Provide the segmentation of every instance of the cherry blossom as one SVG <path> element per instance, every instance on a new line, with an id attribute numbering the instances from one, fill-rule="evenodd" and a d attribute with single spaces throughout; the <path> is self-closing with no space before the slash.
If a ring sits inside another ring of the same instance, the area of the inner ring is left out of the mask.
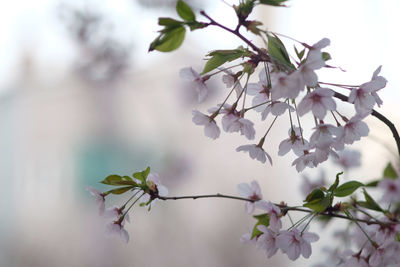
<path id="1" fill-rule="evenodd" d="M 298 156 L 300 156 L 304 154 L 304 150 L 308 150 L 309 146 L 309 145 L 308 141 L 301 137 L 301 131 L 299 127 L 294 126 L 294 127 L 289 129 L 288 133 L 290 137 L 284 140 L 279 144 L 279 148 L 278 155 L 282 156 L 286 154 L 291 150 Z"/>
<path id="2" fill-rule="evenodd" d="M 254 96 L 253 100 L 252 101 L 252 105 L 254 106 L 261 105 L 253 109 L 257 111 L 261 112 L 264 108 L 262 104 L 268 101 L 270 97 L 270 89 L 268 88 L 268 84 L 267 75 L 265 69 L 263 69 L 259 74 L 259 82 L 257 83 L 249 83 L 247 87 L 247 94 L 250 95 Z"/>
<path id="3" fill-rule="evenodd" d="M 310 138 L 310 145 L 311 147 L 315 147 L 323 150 L 329 148 L 335 141 L 335 137 L 344 135 L 343 134 L 343 128 L 332 126 L 334 125 L 321 123 L 314 127 L 314 131 Z"/>
<path id="4" fill-rule="evenodd" d="M 266 107 L 263 106 L 262 108 L 263 108 L 261 115 L 262 116 L 262 120 L 265 120 L 268 114 L 271 113 L 275 116 L 279 116 L 282 115 L 285 111 L 289 109 L 290 112 L 292 112 L 296 110 L 291 106 L 285 102 L 275 101 L 270 101 L 272 102 L 268 103 Z"/>
<path id="5" fill-rule="evenodd" d="M 197 92 L 198 96 L 198 101 L 199 103 L 203 102 L 206 98 L 208 93 L 208 89 L 206 85 L 205 86 L 205 81 L 210 77 L 208 76 L 201 77 L 194 69 L 190 67 L 187 67 L 180 70 L 179 74 L 181 78 L 191 82 L 194 84 L 196 92 Z"/>
<path id="6" fill-rule="evenodd" d="M 361 154 L 360 152 L 355 150 L 346 149 L 344 150 L 339 152 L 339 158 L 333 161 L 337 164 L 339 165 L 345 169 L 356 168 L 354 167 L 359 167 L 361 164 L 360 159 L 361 161 Z"/>
<path id="7" fill-rule="evenodd" d="M 243 151 L 245 152 L 249 152 L 249 154 L 252 159 L 256 159 L 261 162 L 265 164 L 267 157 L 269 161 L 272 166 L 272 159 L 269 154 L 266 153 L 262 147 L 256 144 L 250 144 L 248 145 L 244 145 L 240 146 L 237 148 L 236 149 L 237 152 Z"/>
<path id="8" fill-rule="evenodd" d="M 300 91 L 304 90 L 305 85 L 302 78 L 298 72 L 294 72 L 289 75 L 288 74 L 281 72 L 276 73 L 271 73 L 271 82 L 272 86 L 271 91 L 271 100 L 277 100 L 281 98 L 287 98 L 294 99 L 299 95 Z"/>
<path id="9" fill-rule="evenodd" d="M 107 219 L 108 218 L 116 219 L 116 220 L 120 219 L 123 214 L 123 209 L 117 206 L 114 206 L 110 208 L 105 209 L 104 215 Z M 129 214 L 125 214 L 124 218 L 122 219 L 128 222 L 130 222 Z"/>
<path id="10" fill-rule="evenodd" d="M 311 181 L 309 177 L 305 175 L 302 175 L 303 181 L 301 186 L 301 190 L 303 194 L 304 198 L 305 197 L 315 189 L 318 188 L 325 186 L 326 186 L 327 182 L 326 183 L 325 173 L 322 171 L 321 171 L 318 177 L 313 181 Z"/>
<path id="11" fill-rule="evenodd" d="M 313 233 L 310 233 L 306 230 L 301 232 L 298 228 L 294 228 L 288 231 L 286 230 L 280 232 L 280 233 L 276 238 L 276 243 L 279 248 L 285 253 L 286 253 L 290 260 L 295 261 L 301 254 L 305 258 L 309 258 L 312 252 L 310 243 L 313 242 L 318 241 L 319 238 L 317 234 Z"/>
<path id="12" fill-rule="evenodd" d="M 346 122 L 346 124 L 342 127 L 344 127 L 342 136 L 338 137 L 338 141 L 339 140 L 346 144 L 351 144 L 355 141 L 360 140 L 362 136 L 367 136 L 369 132 L 369 128 L 368 128 L 367 124 L 362 121 L 362 117 L 356 115 Z"/>
<path id="13" fill-rule="evenodd" d="M 321 50 L 330 44 L 330 40 L 326 38 L 324 38 L 312 46 L 309 51 L 305 62 L 303 65 L 301 65 L 298 71 L 300 73 L 303 80 L 306 86 L 313 87 L 317 86 L 318 78 L 314 71 L 321 68 L 325 66 L 325 62 L 323 59 Z"/>
<path id="14" fill-rule="evenodd" d="M 387 203 L 398 202 L 400 202 L 400 179 L 384 179 L 379 182 L 378 187 L 384 190 L 384 192 L 382 200 L 383 201 Z"/>
<path id="15" fill-rule="evenodd" d="M 257 201 L 255 204 L 257 208 L 265 210 L 269 215 L 269 225 L 272 230 L 276 232 L 278 232 L 282 227 L 282 223 L 279 217 L 281 212 L 281 211 L 277 206 L 270 202 L 265 200 L 259 200 L 261 201 Z"/>
<path id="16" fill-rule="evenodd" d="M 216 123 L 214 119 L 196 110 L 193 110 L 192 113 L 193 116 L 192 121 L 197 125 L 204 125 L 204 134 L 212 139 L 217 139 L 220 135 L 220 130 Z"/>
<path id="17" fill-rule="evenodd" d="M 303 154 L 293 161 L 292 166 L 296 166 L 296 170 L 299 172 L 303 171 L 305 168 L 306 167 L 312 168 L 316 167 L 316 157 L 314 153 L 306 151 L 304 151 Z"/>
<path id="18" fill-rule="evenodd" d="M 311 92 L 307 94 L 298 105 L 298 112 L 300 116 L 302 116 L 311 110 L 314 116 L 322 120 L 325 117 L 327 110 L 336 110 L 336 104 L 332 97 L 333 97 L 334 93 L 332 90 L 325 88 L 318 88 Z"/>
<path id="19" fill-rule="evenodd" d="M 85 189 L 90 192 L 90 193 L 95 199 L 97 206 L 98 204 L 99 210 L 99 214 L 102 215 L 104 214 L 105 208 L 105 194 L 104 194 L 100 192 L 96 189 L 90 186 L 89 186 Z"/>
<path id="20" fill-rule="evenodd" d="M 261 189 L 257 181 L 253 180 L 250 185 L 246 183 L 243 183 L 239 184 L 237 188 L 239 193 L 242 197 L 257 201 L 262 199 L 262 196 Z M 254 202 L 249 202 L 249 201 L 245 203 L 246 209 L 246 210 L 250 215 L 254 210 L 255 206 Z"/>
<path id="21" fill-rule="evenodd" d="M 234 73 L 230 70 L 229 69 L 227 70 L 223 70 L 225 74 L 222 76 L 222 80 L 224 84 L 225 84 L 227 88 L 230 88 L 235 85 L 234 89 L 236 93 L 236 94 L 238 98 L 243 90 L 243 89 L 240 83 L 241 82 L 238 82 L 237 78 Z"/>
<path id="22" fill-rule="evenodd" d="M 257 248 L 263 250 L 266 254 L 268 258 L 269 258 L 274 255 L 275 255 L 279 248 L 278 247 L 276 243 L 276 239 L 278 235 L 278 232 L 275 232 L 269 228 L 268 228 L 264 225 L 261 225 L 257 226 L 258 230 L 262 232 L 264 234 L 262 234 L 257 238 L 257 242 L 256 244 Z"/>
<path id="23" fill-rule="evenodd" d="M 106 233 L 112 235 L 110 234 L 115 234 L 120 236 L 121 239 L 127 243 L 129 242 L 129 236 L 128 232 L 124 228 L 123 222 L 118 221 L 114 221 L 106 225 Z"/>

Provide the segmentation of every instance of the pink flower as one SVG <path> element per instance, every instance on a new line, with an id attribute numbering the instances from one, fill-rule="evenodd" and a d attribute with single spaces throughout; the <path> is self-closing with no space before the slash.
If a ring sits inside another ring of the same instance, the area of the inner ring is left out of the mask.
<path id="1" fill-rule="evenodd" d="M 278 155 L 282 156 L 286 154 L 291 150 L 298 156 L 300 156 L 304 154 L 304 150 L 305 150 L 309 149 L 309 145 L 308 141 L 301 137 L 300 127 L 293 127 L 293 131 L 291 127 L 288 132 L 289 136 L 290 137 L 284 140 L 279 144 L 279 148 Z"/>
<path id="2" fill-rule="evenodd" d="M 332 97 L 333 97 L 334 93 L 332 90 L 325 88 L 318 88 L 313 91 L 305 96 L 299 104 L 298 107 L 298 112 L 300 116 L 302 116 L 311 110 L 314 115 L 321 120 L 325 117 L 327 110 L 336 110 L 336 104 Z"/>
<path id="3" fill-rule="evenodd" d="M 321 68 L 325 66 L 325 62 L 322 57 L 322 53 L 321 50 L 330 44 L 330 40 L 326 38 L 324 38 L 312 46 L 309 51 L 305 63 L 301 65 L 298 71 L 300 73 L 303 80 L 306 86 L 313 87 L 317 86 L 318 78 L 314 71 Z"/>
<path id="4" fill-rule="evenodd" d="M 275 232 L 269 228 L 268 228 L 264 225 L 259 225 L 257 227 L 259 231 L 264 232 L 257 239 L 257 244 L 256 242 L 257 248 L 258 248 L 262 250 L 266 253 L 268 258 L 269 258 L 274 255 L 278 251 L 278 247 L 276 243 L 276 238 L 278 234 L 279 233 Z"/>
<path id="5" fill-rule="evenodd" d="M 303 180 L 301 187 L 301 191 L 302 191 L 304 197 L 305 197 L 315 189 L 326 185 L 325 173 L 322 171 L 321 171 L 319 176 L 314 181 L 310 181 L 309 177 L 305 175 L 302 176 Z"/>
<path id="6" fill-rule="evenodd" d="M 237 78 L 232 71 L 228 69 L 229 70 L 224 70 L 224 72 L 227 73 L 222 76 L 222 80 L 228 89 L 229 88 L 235 85 L 234 89 L 236 93 L 237 97 L 239 97 L 239 96 L 243 90 L 243 89 L 240 83 L 237 79 Z"/>
<path id="7" fill-rule="evenodd" d="M 220 130 L 215 121 L 215 120 L 208 116 L 196 110 L 193 110 L 192 113 L 193 116 L 192 121 L 197 125 L 204 125 L 204 134 L 212 139 L 217 139 L 220 135 Z"/>
<path id="8" fill-rule="evenodd" d="M 105 217 L 108 218 L 116 219 L 116 220 L 120 219 L 123 214 L 123 209 L 117 206 L 112 206 L 114 207 L 108 208 L 106 209 L 104 213 Z M 130 214 L 125 214 L 124 218 L 122 219 L 125 221 L 130 222 L 129 215 Z"/>
<path id="9" fill-rule="evenodd" d="M 95 197 L 96 204 L 98 205 L 99 209 L 99 214 L 102 216 L 105 210 L 105 194 L 104 194 L 100 192 L 94 188 L 90 186 L 89 186 L 85 189 L 90 192 L 91 195 Z"/>
<path id="10" fill-rule="evenodd" d="M 129 235 L 127 231 L 124 229 L 123 222 L 118 221 L 114 221 L 106 225 L 106 233 L 112 235 L 110 234 L 115 234 L 120 236 L 121 239 L 127 243 L 128 243 L 129 239 Z"/>
<path id="11" fill-rule="evenodd" d="M 259 82 L 257 83 L 249 83 L 247 87 L 247 94 L 254 96 L 253 100 L 252 101 L 252 105 L 254 106 L 261 105 L 253 109 L 257 110 L 255 111 L 261 112 L 262 111 L 264 107 L 260 104 L 264 103 L 268 101 L 270 96 L 270 90 L 268 89 L 268 85 L 267 76 L 265 70 L 263 69 L 259 74 Z"/>
<path id="12" fill-rule="evenodd" d="M 288 98 L 292 99 L 296 98 L 301 90 L 304 90 L 305 85 L 299 73 L 296 71 L 288 75 L 282 72 L 276 73 L 271 73 L 271 81 L 272 85 L 271 92 L 272 96 L 271 97 L 272 100 L 277 100 L 281 98 Z"/>
<path id="13" fill-rule="evenodd" d="M 335 141 L 334 137 L 341 136 L 342 136 L 343 132 L 343 128 L 336 127 L 330 124 L 319 123 L 314 129 L 314 131 L 310 138 L 310 143 L 311 147 L 315 147 L 321 149 L 326 149 L 330 147 L 334 142 Z"/>
<path id="14" fill-rule="evenodd" d="M 278 232 L 282 227 L 282 223 L 279 217 L 281 212 L 281 211 L 277 206 L 272 203 L 268 201 L 262 200 L 255 202 L 255 206 L 260 209 L 266 210 L 269 216 L 269 226 L 273 231 Z"/>
<path id="15" fill-rule="evenodd" d="M 360 161 L 361 157 L 361 153 L 360 152 L 355 150 L 346 149 L 340 152 L 339 153 L 339 158 L 333 161 L 337 164 L 341 166 L 345 169 L 349 169 L 351 168 L 358 167 L 361 165 Z"/>
<path id="16" fill-rule="evenodd" d="M 222 117 L 222 121 L 223 129 L 227 132 L 240 132 L 242 136 L 243 135 L 244 135 L 250 140 L 254 139 L 255 135 L 254 123 L 249 120 L 245 119 L 241 117 L 240 116 L 239 112 L 235 111 L 230 111 L 230 112 L 226 114 Z"/>
<path id="17" fill-rule="evenodd" d="M 262 116 L 262 120 L 265 120 L 268 114 L 271 113 L 275 116 L 279 116 L 283 114 L 288 108 L 290 112 L 292 112 L 296 110 L 291 106 L 285 102 L 275 101 L 270 101 L 272 102 L 268 103 L 266 107 L 262 107 L 263 109 L 261 115 Z"/>
<path id="18" fill-rule="evenodd" d="M 305 167 L 313 168 L 316 167 L 316 157 L 314 153 L 309 153 L 311 152 L 304 151 L 303 155 L 299 156 L 298 158 L 293 161 L 292 166 L 296 165 L 296 170 L 299 172 L 303 171 Z"/>
<path id="19" fill-rule="evenodd" d="M 367 136 L 369 132 L 369 128 L 368 128 L 367 124 L 362 121 L 362 117 L 356 115 L 349 120 L 348 120 L 344 126 L 343 132 L 342 136 L 341 136 L 337 138 L 346 144 L 351 144 L 355 141 L 360 140 L 362 136 Z"/>
<path id="20" fill-rule="evenodd" d="M 383 179 L 383 180 L 379 182 L 378 187 L 379 188 L 383 189 L 384 192 L 382 200 L 387 203 L 398 202 L 400 202 L 400 179 Z"/>
<path id="21" fill-rule="evenodd" d="M 272 160 L 270 156 L 264 150 L 264 149 L 256 144 L 251 144 L 247 145 L 240 146 L 235 150 L 238 152 L 242 151 L 247 152 L 249 152 L 249 154 L 252 159 L 256 159 L 261 162 L 264 163 L 266 162 L 266 158 L 268 158 L 269 161 L 272 166 Z"/>
<path id="22" fill-rule="evenodd" d="M 242 197 L 257 201 L 262 199 L 262 196 L 261 189 L 257 181 L 253 180 L 250 185 L 246 183 L 243 183 L 239 184 L 237 188 L 239 193 Z M 254 202 L 251 202 L 247 201 L 246 204 L 246 210 L 250 215 L 254 210 L 255 206 Z"/>
<path id="23" fill-rule="evenodd" d="M 285 253 L 286 253 L 290 260 L 294 261 L 301 255 L 305 258 L 309 258 L 312 253 L 311 245 L 310 243 L 318 240 L 319 239 L 318 235 L 314 233 L 309 233 L 306 229 L 302 232 L 296 228 L 294 228 L 288 231 L 282 231 L 276 238 L 276 243 L 279 248 Z"/>
<path id="24" fill-rule="evenodd" d="M 202 77 L 195 71 L 190 67 L 185 68 L 181 69 L 179 73 L 180 77 L 188 81 L 193 82 L 196 91 L 198 95 L 198 101 L 199 103 L 204 101 L 208 93 L 208 89 L 205 84 L 205 79 L 206 81 L 209 77 L 210 76 L 206 76 Z"/>

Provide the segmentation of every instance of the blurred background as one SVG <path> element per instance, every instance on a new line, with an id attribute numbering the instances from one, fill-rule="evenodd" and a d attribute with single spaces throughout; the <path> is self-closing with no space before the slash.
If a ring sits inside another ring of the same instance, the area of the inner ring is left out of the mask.
<path id="1" fill-rule="evenodd" d="M 324 244 L 333 242 L 328 235 L 313 247 L 314 253 L 308 261 L 302 259 L 292 264 L 284 254 L 269 259 L 254 247 L 238 242 L 241 236 L 250 231 L 255 221 L 244 211 L 244 203 L 220 199 L 190 200 L 158 202 L 149 213 L 145 208 L 135 208 L 131 214 L 131 223 L 126 226 L 132 238 L 127 246 L 117 236 L 106 237 L 103 227 L 108 221 L 100 217 L 93 199 L 85 189 L 89 185 L 105 191 L 106 188 L 97 182 L 110 174 L 130 175 L 149 166 L 161 175 L 172 196 L 211 193 L 237 194 L 235 185 L 255 179 L 261 184 L 264 198 L 276 202 L 284 200 L 293 205 L 300 204 L 304 197 L 299 190 L 302 178 L 291 165 L 294 156 L 277 157 L 278 145 L 287 132 L 288 122 L 283 119 L 277 121 L 269 136 L 265 148 L 273 159 L 273 167 L 251 160 L 246 154 L 234 152 L 236 147 L 248 143 L 242 136 L 224 134 L 215 141 L 204 137 L 202 128 L 191 123 L 191 109 L 203 111 L 221 102 L 227 90 L 219 78 L 209 82 L 212 92 L 208 100 L 199 106 L 187 83 L 179 79 L 179 70 L 190 65 L 199 72 L 204 64 L 204 55 L 212 49 L 231 49 L 244 44 L 218 29 L 209 29 L 188 33 L 181 49 L 171 53 L 147 52 L 149 44 L 157 35 L 159 16 L 175 17 L 175 0 L 126 0 L 104 1 L 43 0 L 31 1 L 16 0 L 3 3 L 0 13 L 0 161 L 1 168 L 0 185 L 1 198 L 0 205 L 0 267 L 70 266 L 310 266 L 326 259 L 320 251 Z M 327 50 L 333 58 L 329 64 L 343 68 L 318 71 L 320 79 L 327 82 L 359 84 L 369 81 L 373 72 L 379 65 L 383 65 L 381 74 L 389 81 L 387 87 L 379 93 L 385 104 L 378 110 L 399 126 L 398 102 L 400 98 L 397 51 L 399 42 L 396 25 L 400 25 L 398 1 L 291 0 L 288 8 L 259 7 L 252 18 L 263 21 L 268 30 L 285 34 L 311 45 L 326 36 L 332 40 Z M 388 161 L 397 161 L 394 143 L 386 126 L 374 118 L 369 118 L 370 136 L 353 145 L 362 153 L 361 163 L 364 167 L 350 170 L 344 174 L 348 178 L 366 181 L 377 178 Z M 235 15 L 228 5 L 237 1 L 210 1 L 193 0 L 187 2 L 197 10 L 204 9 L 215 19 L 231 27 L 235 25 Z M 328 162 L 322 165 L 329 181 L 343 168 Z M 265 131 L 267 125 L 258 123 L 256 129 L 257 137 Z M 306 170 L 305 174 L 315 180 L 320 170 Z M 107 203 L 109 205 L 122 203 L 123 197 Z M 352 112 L 348 105 L 340 105 L 343 112 Z M 312 121 L 304 121 L 304 128 L 312 127 Z M 321 232 L 317 225 L 312 225 L 311 231 Z M 291 41 L 283 39 L 292 53 Z"/>

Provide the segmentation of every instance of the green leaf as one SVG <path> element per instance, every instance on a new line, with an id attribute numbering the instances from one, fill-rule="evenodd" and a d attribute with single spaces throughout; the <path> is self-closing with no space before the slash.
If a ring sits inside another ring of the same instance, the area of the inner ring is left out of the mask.
<path id="1" fill-rule="evenodd" d="M 318 212 L 322 212 L 326 210 L 326 208 L 330 206 L 331 204 L 331 199 L 330 195 L 328 195 L 322 198 L 316 199 L 315 199 L 304 204 L 302 205 L 305 207 L 307 207 L 313 210 Z"/>
<path id="2" fill-rule="evenodd" d="M 300 61 L 301 61 L 305 53 L 305 48 L 301 51 L 299 52 L 296 47 L 295 45 L 294 48 L 297 56 Z"/>
<path id="3" fill-rule="evenodd" d="M 243 0 L 245 1 L 240 1 L 240 2 L 239 6 L 233 6 L 239 19 L 239 21 L 245 21 L 248 16 L 249 16 L 253 9 L 254 8 L 255 0 Z"/>
<path id="4" fill-rule="evenodd" d="M 207 56 L 211 57 L 207 62 L 203 70 L 202 74 L 204 74 L 211 71 L 227 62 L 230 62 L 241 57 L 250 57 L 251 55 L 250 51 L 246 49 L 241 46 L 241 47 L 231 50 L 217 50 L 210 52 Z"/>
<path id="5" fill-rule="evenodd" d="M 181 21 L 176 20 L 171 18 L 161 17 L 158 20 L 158 24 L 162 26 L 166 26 L 166 28 L 175 28 L 179 27 L 183 25 L 183 22 Z"/>
<path id="6" fill-rule="evenodd" d="M 322 59 L 325 61 L 327 61 L 331 59 L 331 58 L 330 54 L 326 52 L 322 52 Z"/>
<path id="7" fill-rule="evenodd" d="M 359 203 L 361 202 L 356 202 L 360 205 L 366 208 L 377 211 L 383 211 L 382 209 L 376 202 L 367 192 L 365 189 L 363 191 L 366 202 L 362 204 Z"/>
<path id="8" fill-rule="evenodd" d="M 188 22 L 184 23 L 188 26 L 189 26 L 190 30 L 192 31 L 203 28 L 207 27 L 208 25 L 207 23 L 197 22 L 198 21 L 194 21 L 192 22 Z"/>
<path id="9" fill-rule="evenodd" d="M 288 0 L 259 0 L 260 4 L 262 4 L 274 6 L 285 7 L 285 5 L 281 4 L 285 2 Z"/>
<path id="10" fill-rule="evenodd" d="M 342 176 L 343 172 L 339 172 L 341 173 L 337 173 L 335 181 L 329 188 L 328 190 L 329 192 L 333 192 L 337 187 L 339 183 L 339 178 L 341 174 Z"/>
<path id="11" fill-rule="evenodd" d="M 291 69 L 295 69 L 295 68 L 291 62 L 287 51 L 283 43 L 282 42 L 276 35 L 272 34 L 273 35 L 267 34 L 268 42 L 268 52 L 272 59 L 276 61 L 278 63 L 285 66 L 290 68 Z"/>
<path id="12" fill-rule="evenodd" d="M 133 181 L 130 177 L 126 176 L 112 175 L 108 175 L 104 180 L 99 183 L 116 186 L 119 185 L 128 185 L 137 186 L 137 183 Z"/>
<path id="13" fill-rule="evenodd" d="M 193 11 L 190 6 L 185 3 L 184 1 L 180 0 L 177 2 L 176 9 L 176 10 L 179 15 L 183 20 L 188 21 L 195 21 L 195 15 Z"/>
<path id="14" fill-rule="evenodd" d="M 334 196 L 339 197 L 343 197 L 347 196 L 351 194 L 357 189 L 362 186 L 364 186 L 364 184 L 360 182 L 356 181 L 350 181 L 343 184 L 336 188 L 333 192 Z"/>
<path id="15" fill-rule="evenodd" d="M 140 181 L 144 184 L 146 183 L 147 176 L 149 175 L 150 171 L 150 167 L 147 167 L 146 170 L 139 172 L 135 172 L 132 176 Z"/>
<path id="16" fill-rule="evenodd" d="M 262 225 L 269 226 L 269 216 L 266 212 L 265 214 L 255 215 L 253 217 L 258 220 L 258 221 L 253 228 L 251 238 L 252 239 L 257 236 L 258 236 L 263 233 L 257 228 L 258 225 Z"/>
<path id="17" fill-rule="evenodd" d="M 394 179 L 398 178 L 398 174 L 397 173 L 393 167 L 391 163 L 388 163 L 384 170 L 383 175 L 384 178 L 389 178 Z"/>
<path id="18" fill-rule="evenodd" d="M 177 27 L 164 29 L 161 33 L 150 45 L 149 52 L 155 50 L 157 50 L 161 52 L 169 52 L 174 50 L 180 47 L 185 37 L 186 30 L 184 26 L 179 26 Z"/>
<path id="19" fill-rule="evenodd" d="M 375 180 L 370 182 L 366 184 L 365 183 L 365 187 L 376 187 L 380 181 L 381 180 Z"/>
<path id="20" fill-rule="evenodd" d="M 108 190 L 108 193 L 117 194 L 121 194 L 125 193 L 125 192 L 130 190 L 136 187 L 134 186 L 129 186 L 125 187 L 122 187 L 110 190 L 109 192 Z"/>
<path id="21" fill-rule="evenodd" d="M 312 201 L 316 199 L 321 199 L 325 196 L 324 192 L 321 189 L 317 188 L 315 189 L 310 193 L 309 193 L 304 201 L 304 202 L 308 202 Z"/>

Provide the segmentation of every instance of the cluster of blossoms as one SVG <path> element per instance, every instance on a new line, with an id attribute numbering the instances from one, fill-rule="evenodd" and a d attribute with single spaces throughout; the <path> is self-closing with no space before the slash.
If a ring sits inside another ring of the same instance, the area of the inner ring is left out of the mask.
<path id="1" fill-rule="evenodd" d="M 106 225 L 106 233 L 118 235 L 124 241 L 128 243 L 129 239 L 129 235 L 124 226 L 126 222 L 130 222 L 128 211 L 140 200 L 140 206 L 148 206 L 150 208 L 152 203 L 159 197 L 164 197 L 168 195 L 168 190 L 165 186 L 161 184 L 159 175 L 156 173 L 149 173 L 149 167 L 147 170 L 140 173 L 135 173 L 132 178 L 127 176 L 111 175 L 104 179 L 101 183 L 114 186 L 124 186 L 104 192 L 101 192 L 91 186 L 87 187 L 87 191 L 94 197 L 99 210 L 99 215 L 112 219 L 113 220 Z M 126 192 L 131 190 L 132 196 L 121 206 L 115 206 L 105 209 L 105 198 L 110 194 L 121 194 Z"/>
<path id="2" fill-rule="evenodd" d="M 248 233 L 242 236 L 241 241 L 247 243 L 254 243 L 256 247 L 264 251 L 268 258 L 276 254 L 279 249 L 288 256 L 289 259 L 294 261 L 301 255 L 305 258 L 309 258 L 312 253 L 311 245 L 310 243 L 317 241 L 319 238 L 317 234 L 308 232 L 307 225 L 303 226 L 299 224 L 294 225 L 287 230 L 282 230 L 282 223 L 281 219 L 285 214 L 279 207 L 268 201 L 262 199 L 261 190 L 257 182 L 253 181 L 251 185 L 244 183 L 238 185 L 238 191 L 241 196 L 254 201 L 254 202 L 246 202 L 246 211 L 251 214 L 257 208 L 266 212 L 266 213 L 254 216 L 260 218 L 259 223 L 251 233 Z"/>
<path id="3" fill-rule="evenodd" d="M 220 125 L 226 133 L 239 133 L 249 140 L 256 139 L 255 123 L 247 115 L 249 111 L 259 113 L 262 122 L 273 116 L 265 132 L 257 142 L 238 146 L 235 151 L 248 152 L 251 158 L 264 163 L 268 161 L 272 166 L 272 157 L 263 149 L 268 134 L 277 119 L 287 113 L 289 125 L 288 137 L 280 142 L 278 155 L 283 156 L 291 151 L 297 156 L 292 164 L 299 173 L 306 168 L 314 168 L 331 157 L 346 171 L 352 167 L 360 165 L 360 153 L 345 148 L 369 134 L 369 128 L 363 120 L 371 113 L 391 128 L 400 154 L 400 138 L 393 124 L 372 108 L 383 104 L 377 92 L 386 86 L 387 80 L 380 75 L 381 65 L 373 74 L 371 80 L 360 85 L 344 85 L 319 81 L 316 71 L 325 67 L 334 68 L 325 63 L 331 56 L 323 50 L 330 44 L 330 40 L 325 38 L 312 45 L 294 40 L 302 46 L 302 51 L 295 50 L 298 59 L 291 58 L 277 34 L 260 29 L 261 22 L 247 19 L 256 5 L 280 6 L 287 0 L 241 0 L 233 8 L 238 18 L 238 26 L 234 29 L 230 29 L 214 20 L 203 11 L 199 12 L 210 22 L 198 22 L 192 9 L 183 0 L 178 0 L 176 9 L 181 19 L 159 18 L 159 25 L 164 27 L 157 38 L 151 43 L 149 51 L 156 50 L 166 52 L 176 49 L 182 44 L 187 27 L 192 31 L 212 26 L 218 27 L 235 35 L 247 44 L 247 49 L 241 46 L 231 50 L 214 50 L 208 54 L 209 58 L 202 72 L 198 73 L 191 67 L 182 69 L 179 76 L 194 84 L 198 102 L 203 102 L 208 96 L 207 80 L 218 74 L 222 74 L 222 81 L 230 91 L 221 103 L 208 109 L 208 114 L 193 109 L 192 120 L 195 124 L 203 126 L 205 135 L 213 139 L 219 138 L 221 134 Z M 346 250 L 334 249 L 333 260 L 328 262 L 328 266 L 398 266 L 400 246 L 400 179 L 394 167 L 389 163 L 380 179 L 366 184 L 353 180 L 339 183 L 339 176 L 344 173 L 338 173 L 334 182 L 330 184 L 323 171 L 316 182 L 306 178 L 301 189 L 305 197 L 302 206 L 289 206 L 285 203 L 275 204 L 263 199 L 261 189 L 256 181 L 238 185 L 239 197 L 218 194 L 194 196 L 166 197 L 167 189 L 160 184 L 157 174 L 150 174 L 150 168 L 133 174 L 133 178 L 126 176 L 110 175 L 101 182 L 113 186 L 123 186 L 103 193 L 91 188 L 87 188 L 95 198 L 101 213 L 115 218 L 107 227 L 110 232 L 118 234 L 127 242 L 129 238 L 123 224 L 129 220 L 128 211 L 141 199 L 141 206 L 150 206 L 154 200 L 221 197 L 246 201 L 246 212 L 252 215 L 257 209 L 264 212 L 253 216 L 257 221 L 252 231 L 241 238 L 243 242 L 253 243 L 270 257 L 280 251 L 294 261 L 300 257 L 309 258 L 312 253 L 311 244 L 319 239 L 318 235 L 308 231 L 311 222 L 317 217 L 328 221 L 339 218 L 349 222 L 345 232 L 340 233 Z M 105 210 L 105 197 L 110 194 L 122 194 L 129 191 L 133 194 L 123 206 Z M 242 27 L 260 37 L 266 43 L 266 48 L 259 48 L 239 32 Z M 285 228 L 282 219 L 292 211 L 306 213 L 304 217 Z M 300 121 L 307 113 L 314 119 L 315 125 L 307 137 Z M 354 114 L 345 116 L 340 112 L 337 98 L 354 106 Z M 377 201 L 366 190 L 383 191 L 383 197 Z M 240 64 L 226 67 L 225 63 L 242 59 Z M 258 81 L 250 83 L 250 77 L 258 70 Z M 336 92 L 332 87 L 347 90 L 347 95 Z M 341 201 L 336 198 L 347 198 Z"/>
<path id="4" fill-rule="evenodd" d="M 325 161 L 331 156 L 338 158 L 337 152 L 342 150 L 362 137 L 368 135 L 369 129 L 363 119 L 372 113 L 375 104 L 380 105 L 382 101 L 376 92 L 386 86 L 386 79 L 379 75 L 381 66 L 374 72 L 371 80 L 359 86 L 335 85 L 349 90 L 348 102 L 354 104 L 355 110 L 355 115 L 349 118 L 339 113 L 334 97 L 337 93 L 332 89 L 319 86 L 326 83 L 319 82 L 315 71 L 326 66 L 322 50 L 331 42 L 325 38 L 311 46 L 305 45 L 308 50 L 307 58 L 298 63 L 298 69 L 283 71 L 275 65 L 270 63 L 265 63 L 259 74 L 259 81 L 255 83 L 248 83 L 248 77 L 243 88 L 240 82 L 240 77 L 243 77 L 243 70 L 236 73 L 219 70 L 226 72 L 222 77 L 223 82 L 237 92 L 236 97 L 232 105 L 226 103 L 231 95 L 232 90 L 222 104 L 208 110 L 209 115 L 193 110 L 193 122 L 197 125 L 202 125 L 206 136 L 215 139 L 219 137 L 221 131 L 215 119 L 218 116 L 222 116 L 221 121 L 223 130 L 229 133 L 238 132 L 249 140 L 255 139 L 254 123 L 245 116 L 247 111 L 253 110 L 261 114 L 261 120 L 265 120 L 269 114 L 275 116 L 271 126 L 279 116 L 288 113 L 289 128 L 288 137 L 280 143 L 278 155 L 282 156 L 292 150 L 297 157 L 292 163 L 299 172 L 308 167 L 312 168 Z M 203 101 L 206 97 L 208 91 L 205 81 L 209 79 L 211 75 L 202 76 L 190 67 L 180 70 L 181 77 L 195 83 L 199 101 Z M 251 157 L 265 163 L 267 158 L 272 165 L 272 158 L 263 148 L 266 135 L 270 128 L 258 143 L 240 146 L 235 150 L 248 152 Z M 305 138 L 299 117 L 309 113 L 315 118 L 315 126 L 309 140 Z M 245 107 L 246 95 L 253 96 L 251 106 Z M 328 113 L 335 122 L 335 126 L 327 122 Z M 298 126 L 293 122 L 292 113 L 296 114 Z M 243 98 L 242 110 L 238 108 L 239 102 Z M 302 98 L 296 106 L 296 101 L 298 97 Z M 307 88 L 305 95 L 300 93 Z"/>

